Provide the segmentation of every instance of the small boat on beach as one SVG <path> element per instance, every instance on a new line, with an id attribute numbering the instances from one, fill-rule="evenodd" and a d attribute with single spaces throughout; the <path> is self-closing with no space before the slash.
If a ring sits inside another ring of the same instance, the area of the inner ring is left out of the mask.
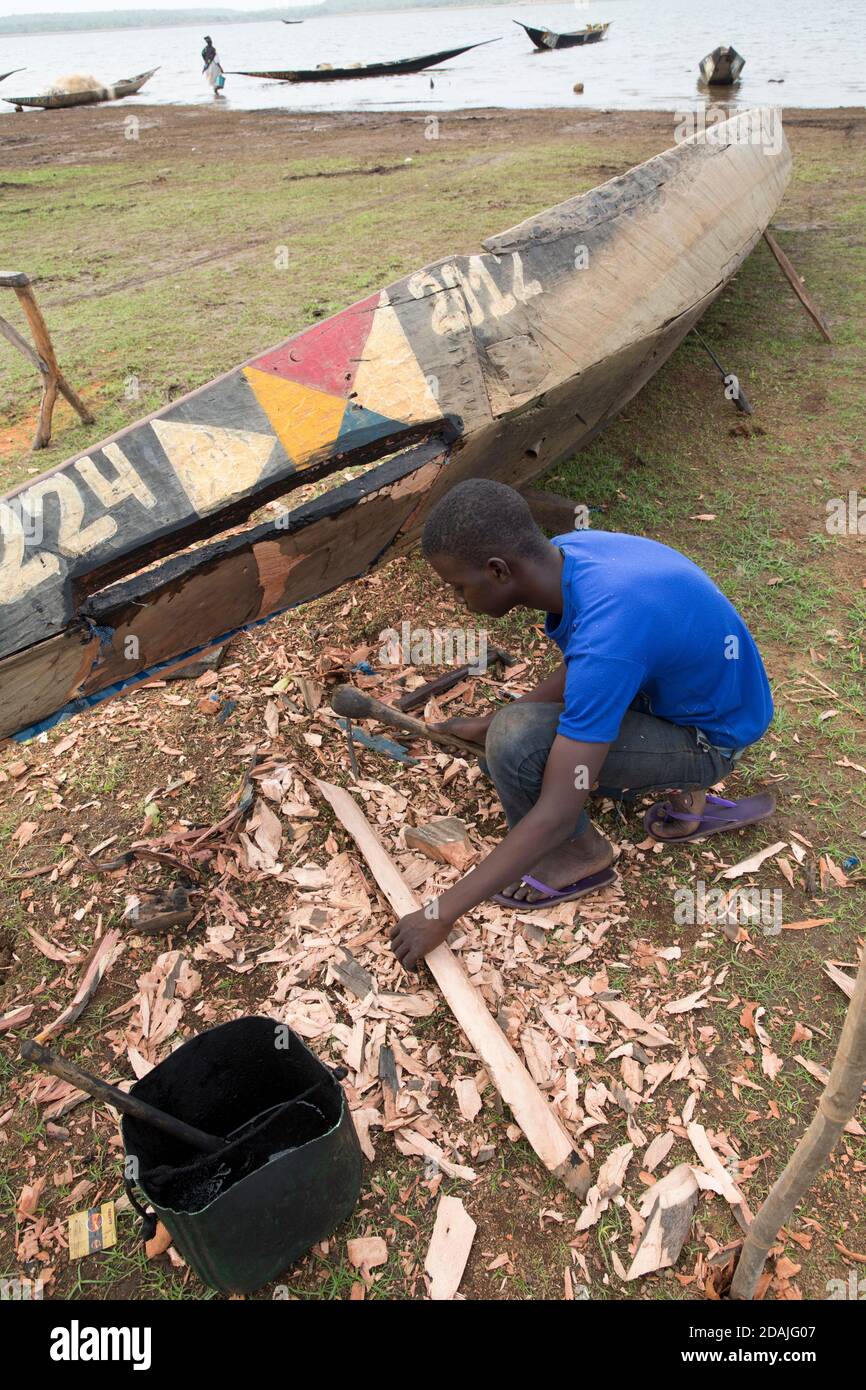
<path id="1" fill-rule="evenodd" d="M 704 58 L 698 66 L 704 82 L 709 85 L 734 85 L 738 81 L 746 60 L 730 46 L 719 46 Z"/>
<path id="2" fill-rule="evenodd" d="M 514 20 L 527 34 L 537 50 L 542 51 L 579 46 L 597 42 L 604 38 L 610 26 L 610 22 L 588 26 L 582 30 L 560 34 L 545 28 L 541 29 L 526 25 L 519 21 Z"/>
<path id="3" fill-rule="evenodd" d="M 10 70 L 0 75 L 0 82 L 4 81 L 7 78 L 15 73 L 20 72 L 25 70 L 23 67 L 18 69 Z"/>
<path id="4" fill-rule="evenodd" d="M 229 75 L 240 75 L 267 80 L 303 83 L 405 75 L 419 72 L 444 62 L 480 46 L 500 40 L 492 39 L 419 57 L 388 62 L 361 64 L 343 68 L 326 65 L 312 70 L 289 71 L 285 70 L 245 71 L 235 71 Z"/>
<path id="5" fill-rule="evenodd" d="M 749 109 L 695 133 L 635 168 L 488 238 L 471 254 L 445 255 L 306 328 L 37 477 L 30 476 L 0 500 L 0 738 L 30 738 L 62 719 L 171 673 L 243 631 L 351 582 L 416 544 L 431 506 L 454 484 L 470 477 L 494 478 L 520 489 L 599 435 L 663 364 L 723 291 L 759 242 L 785 191 L 792 163 L 777 110 Z M 262 508 L 278 498 L 283 509 L 263 519 Z M 333 254 L 349 255 L 336 226 Z M 171 288 L 163 288 L 163 313 L 172 313 Z"/>
<path id="6" fill-rule="evenodd" d="M 107 87 L 96 87 L 83 90 L 67 91 L 57 90 L 48 92 L 40 96 L 22 97 L 4 97 L 1 99 L 13 105 L 19 111 L 26 107 L 49 109 L 58 109 L 118 100 L 136 94 L 159 69 L 155 68 L 132 78 L 121 80 Z"/>

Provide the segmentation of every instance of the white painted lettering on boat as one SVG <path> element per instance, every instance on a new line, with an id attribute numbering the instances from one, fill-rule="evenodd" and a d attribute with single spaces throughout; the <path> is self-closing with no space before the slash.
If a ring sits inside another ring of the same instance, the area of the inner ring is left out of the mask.
<path id="1" fill-rule="evenodd" d="M 155 506 L 156 500 L 127 458 L 116 444 L 109 443 L 101 450 L 116 471 L 115 479 L 106 479 L 89 456 L 78 461 L 75 465 L 76 470 L 93 492 L 107 508 L 114 507 L 127 498 L 134 496 L 148 511 Z"/>
<path id="2" fill-rule="evenodd" d="M 60 567 L 58 557 L 50 554 L 39 554 L 25 561 L 25 550 L 26 536 L 20 512 L 4 502 L 0 502 L 0 533 L 2 537 L 3 551 L 0 561 L 0 605 L 13 603 L 23 598 L 36 586 L 58 574 Z"/>
<path id="3" fill-rule="evenodd" d="M 16 500 L 14 506 L 0 502 L 0 536 L 4 545 L 0 564 L 0 605 L 16 602 L 46 580 L 60 574 L 60 563 L 57 555 L 45 550 L 25 560 L 25 551 L 41 546 L 43 539 L 42 517 L 46 498 L 53 495 L 57 500 L 59 515 L 56 549 L 60 554 L 77 558 L 117 534 L 117 522 L 107 512 L 132 496 L 150 511 L 157 501 L 133 466 L 116 444 L 107 444 L 102 451 L 115 470 L 115 478 L 107 479 L 88 455 L 73 465 L 83 487 L 88 488 L 107 510 L 105 514 L 84 526 L 85 496 L 73 478 L 62 472 L 39 480 Z"/>
<path id="4" fill-rule="evenodd" d="M 461 332 L 467 327 L 467 311 L 469 323 L 476 328 L 489 317 L 500 319 L 512 313 L 518 303 L 527 303 L 529 299 L 542 292 L 542 286 L 538 280 L 525 280 L 522 258 L 517 251 L 511 254 L 511 290 L 502 290 L 491 272 L 491 264 L 500 265 L 499 258 L 478 255 L 468 258 L 468 269 L 465 273 L 455 262 L 445 262 L 439 268 L 440 281 L 429 271 L 418 272 L 407 282 L 410 292 L 417 300 L 432 296 L 431 328 L 439 336 Z"/>

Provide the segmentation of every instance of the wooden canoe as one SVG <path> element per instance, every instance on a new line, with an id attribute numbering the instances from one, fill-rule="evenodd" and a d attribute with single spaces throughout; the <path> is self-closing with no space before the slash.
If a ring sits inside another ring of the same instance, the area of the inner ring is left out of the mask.
<path id="1" fill-rule="evenodd" d="M 527 34 L 537 49 L 543 51 L 584 45 L 598 42 L 604 38 L 610 26 L 610 22 L 586 27 L 582 30 L 561 34 L 545 29 L 540 29 L 528 26 L 519 21 L 514 20 Z"/>
<path id="2" fill-rule="evenodd" d="M 500 40 L 493 39 L 474 44 L 413 58 L 387 62 L 364 64 L 346 68 L 326 67 L 307 70 L 236 71 L 227 75 L 241 75 L 262 79 L 295 83 L 304 83 L 404 75 L 419 72 L 449 60 L 472 49 Z"/>
<path id="3" fill-rule="evenodd" d="M 4 97 L 3 100 L 16 106 L 19 110 L 25 107 L 36 107 L 46 109 L 62 109 L 83 105 L 119 100 L 137 93 L 160 68 L 155 68 L 131 78 L 122 80 L 109 86 L 78 92 L 51 92 L 35 97 Z"/>
<path id="4" fill-rule="evenodd" d="M 10 70 L 4 73 L 0 74 L 0 82 L 4 81 L 10 76 L 14 75 L 15 73 L 20 72 L 26 70 L 23 68 L 18 68 L 20 69 Z"/>
<path id="5" fill-rule="evenodd" d="M 730 46 L 719 46 L 704 58 L 699 65 L 702 80 L 709 85 L 733 85 L 738 81 L 746 60 Z"/>
<path id="6" fill-rule="evenodd" d="M 791 163 L 776 111 L 743 111 L 598 187 L 488 239 L 478 254 L 444 258 L 298 334 L 0 499 L 0 737 L 22 737 L 184 664 L 234 634 L 324 594 L 413 546 L 431 506 L 452 484 L 469 476 L 490 476 L 520 488 L 594 437 L 657 370 L 741 266 L 779 205 Z M 265 503 L 335 471 L 376 462 L 358 477 L 264 523 L 226 535 Z"/>

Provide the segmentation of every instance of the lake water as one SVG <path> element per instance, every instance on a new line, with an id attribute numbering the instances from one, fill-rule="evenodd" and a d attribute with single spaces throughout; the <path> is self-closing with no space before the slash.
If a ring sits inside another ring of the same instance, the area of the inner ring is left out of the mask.
<path id="1" fill-rule="evenodd" d="M 866 0 L 729 0 L 723 7 L 706 0 L 580 0 L 570 4 L 529 4 L 313 18 L 291 27 L 275 22 L 210 26 L 224 69 L 301 69 L 404 58 L 494 38 L 501 41 L 460 56 L 431 74 L 296 86 L 228 75 L 224 104 L 238 108 L 284 108 L 296 110 L 455 109 L 492 106 L 680 109 L 706 103 L 697 85 L 697 64 L 717 44 L 731 44 L 747 59 L 737 103 L 817 107 L 862 105 L 865 100 Z M 202 31 L 198 26 L 0 38 L 0 69 L 28 68 L 0 85 L 0 97 L 41 93 L 60 75 L 83 71 L 109 83 L 159 65 L 160 69 L 141 95 L 124 103 L 214 103 L 201 72 Z M 595 22 L 613 22 L 604 41 L 585 48 L 537 53 L 513 18 L 564 32 Z M 585 83 L 582 97 L 572 93 L 575 82 Z"/>

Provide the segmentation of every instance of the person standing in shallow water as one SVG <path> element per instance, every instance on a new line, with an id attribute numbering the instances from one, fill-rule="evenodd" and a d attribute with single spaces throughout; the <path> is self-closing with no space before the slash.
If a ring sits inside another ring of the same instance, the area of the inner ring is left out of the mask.
<path id="1" fill-rule="evenodd" d="M 509 832 L 481 863 L 426 907 L 401 918 L 390 934 L 395 955 L 408 970 L 442 941 L 460 916 L 488 898 L 517 911 L 536 910 L 591 893 L 615 881 L 613 846 L 591 823 L 584 806 L 591 795 L 619 798 L 668 791 L 644 813 L 644 831 L 660 842 L 690 841 L 767 820 L 776 808 L 768 791 L 735 801 L 711 795 L 709 789 L 734 771 L 744 750 L 763 736 L 773 716 L 772 695 L 759 651 L 743 620 L 709 576 L 679 552 L 644 537 L 579 529 L 547 541 L 518 491 L 491 480 L 474 478 L 455 485 L 432 509 L 423 532 L 422 550 L 431 567 L 470 612 L 500 617 L 518 607 L 546 612 L 545 631 L 563 658 L 555 671 L 525 696 L 486 715 L 447 721 L 437 727 L 483 747 L 483 763 L 501 799 Z"/>
<path id="2" fill-rule="evenodd" d="M 215 97 L 220 97 L 225 83 L 225 77 L 217 53 L 210 36 L 205 36 L 204 41 L 205 45 L 201 54 L 204 65 L 203 73 L 213 89 Z"/>

